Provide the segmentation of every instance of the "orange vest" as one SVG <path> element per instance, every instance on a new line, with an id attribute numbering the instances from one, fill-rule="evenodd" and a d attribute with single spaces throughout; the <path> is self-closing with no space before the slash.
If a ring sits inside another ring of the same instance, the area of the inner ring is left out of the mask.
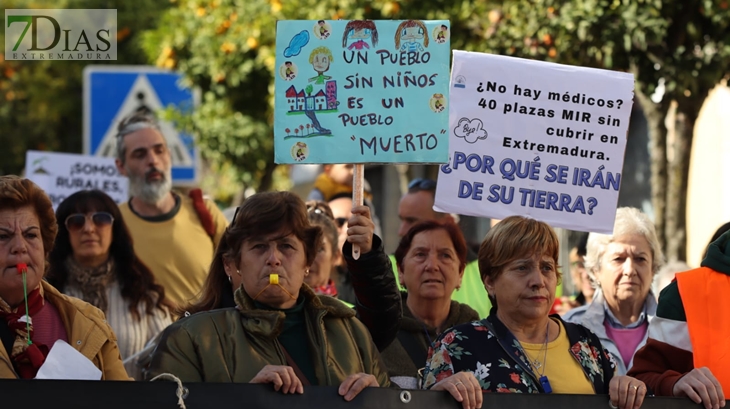
<path id="1" fill-rule="evenodd" d="M 676 275 L 679 291 L 686 315 L 688 328 L 693 351 L 693 359 L 695 368 L 708 367 L 718 380 L 725 391 L 730 391 L 730 303 L 727 299 L 730 295 L 730 276 L 716 272 L 705 266 Z"/>

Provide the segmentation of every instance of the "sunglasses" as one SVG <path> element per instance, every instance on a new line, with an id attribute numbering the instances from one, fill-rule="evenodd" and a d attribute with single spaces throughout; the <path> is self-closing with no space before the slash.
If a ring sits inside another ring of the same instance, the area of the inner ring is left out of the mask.
<path id="1" fill-rule="evenodd" d="M 410 181 L 408 185 L 409 190 L 415 189 L 420 190 L 436 190 L 436 181 L 431 179 L 417 178 Z"/>
<path id="2" fill-rule="evenodd" d="M 337 217 L 339 218 L 334 218 L 335 223 L 339 229 L 340 228 L 343 227 L 347 222 L 348 219 L 344 217 Z"/>
<path id="3" fill-rule="evenodd" d="M 96 212 L 89 214 L 83 214 L 79 213 L 70 215 L 66 218 L 65 223 L 66 226 L 69 231 L 78 231 L 84 228 L 87 220 L 91 220 L 97 228 L 112 225 L 114 220 L 113 216 L 107 212 Z"/>

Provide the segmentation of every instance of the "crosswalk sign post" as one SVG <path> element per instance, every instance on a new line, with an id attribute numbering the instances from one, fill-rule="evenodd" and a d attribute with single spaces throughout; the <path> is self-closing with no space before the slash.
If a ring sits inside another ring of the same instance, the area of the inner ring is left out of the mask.
<path id="1" fill-rule="evenodd" d="M 191 110 L 195 103 L 194 93 L 180 84 L 181 74 L 148 66 L 97 66 L 89 65 L 84 70 L 84 87 L 83 150 L 84 154 L 107 157 L 116 157 L 116 128 L 121 119 L 140 108 L 147 108 L 154 112 L 173 105 L 184 111 Z M 167 142 L 172 159 L 172 178 L 175 185 L 193 185 L 198 182 L 200 158 L 192 136 L 178 131 L 172 123 L 160 120 L 160 127 Z"/>

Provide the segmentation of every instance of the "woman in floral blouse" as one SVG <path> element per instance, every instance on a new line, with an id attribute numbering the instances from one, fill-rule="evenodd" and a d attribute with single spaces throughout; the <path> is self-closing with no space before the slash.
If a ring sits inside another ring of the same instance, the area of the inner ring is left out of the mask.
<path id="1" fill-rule="evenodd" d="M 457 387 L 467 389 L 473 387 L 471 382 L 462 383 L 464 373 L 472 373 L 483 392 L 605 394 L 610 396 L 610 406 L 625 409 L 639 408 L 647 392 L 643 382 L 629 376 L 614 376 L 615 364 L 613 357 L 602 347 L 598 338 L 583 326 L 564 322 L 556 315 L 548 315 L 554 300 L 556 287 L 561 277 L 557 264 L 559 249 L 557 236 L 550 225 L 517 215 L 505 219 L 490 230 L 481 245 L 479 253 L 479 269 L 494 308 L 486 319 L 456 326 L 439 337 L 429 355 L 424 376 L 424 388 L 431 389 L 436 385 L 450 383 Z"/>

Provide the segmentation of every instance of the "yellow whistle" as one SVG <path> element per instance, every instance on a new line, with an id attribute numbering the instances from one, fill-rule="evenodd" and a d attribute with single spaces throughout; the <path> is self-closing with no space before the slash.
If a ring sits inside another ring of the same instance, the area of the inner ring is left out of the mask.
<path id="1" fill-rule="evenodd" d="M 278 274 L 270 274 L 270 284 L 275 285 L 279 284 L 279 278 Z"/>

